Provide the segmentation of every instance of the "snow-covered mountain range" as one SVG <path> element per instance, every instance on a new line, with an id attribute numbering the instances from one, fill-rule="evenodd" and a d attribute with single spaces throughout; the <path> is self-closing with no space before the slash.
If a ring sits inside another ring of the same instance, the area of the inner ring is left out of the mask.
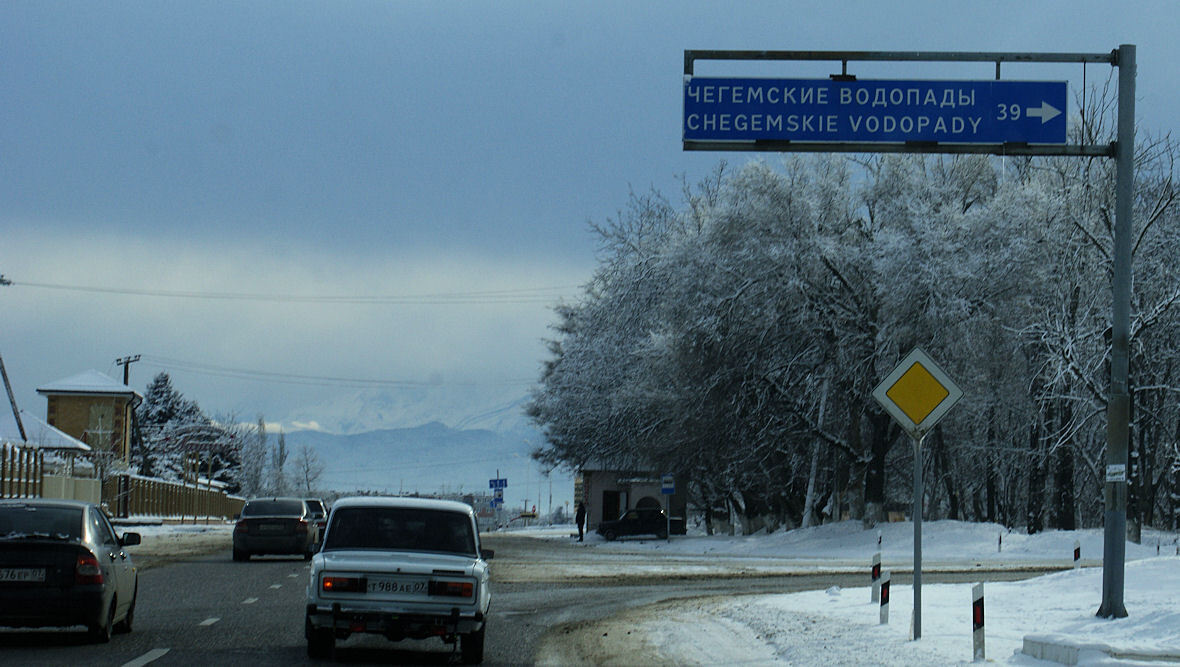
<path id="1" fill-rule="evenodd" d="M 455 429 L 485 429 L 501 433 L 534 434 L 535 430 L 522 411 L 528 398 L 524 390 L 482 385 L 423 385 L 414 387 L 369 389 L 334 394 L 322 402 L 291 411 L 283 422 L 300 429 L 325 431 L 340 434 L 352 434 L 384 429 L 410 428 L 437 422 Z"/>
<path id="2" fill-rule="evenodd" d="M 283 423 L 295 428 L 284 433 L 292 458 L 304 444 L 313 448 L 324 467 L 319 486 L 342 494 L 362 490 L 390 493 L 488 493 L 488 480 L 498 476 L 509 480 L 505 495 L 506 507 L 538 506 L 543 512 L 549 508 L 550 488 L 557 507 L 572 497 L 572 480 L 568 471 L 555 470 L 548 475 L 529 455 L 542 444 L 542 436 L 522 412 L 526 395 L 508 396 L 487 387 L 371 389 L 334 396 L 320 404 L 293 411 Z"/>

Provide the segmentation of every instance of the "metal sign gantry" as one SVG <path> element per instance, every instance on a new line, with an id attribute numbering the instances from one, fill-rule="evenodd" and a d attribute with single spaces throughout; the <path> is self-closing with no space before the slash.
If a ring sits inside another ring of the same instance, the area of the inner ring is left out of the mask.
<path id="1" fill-rule="evenodd" d="M 682 143 L 685 151 L 846 152 L 1091 156 L 1116 160 L 1116 196 L 1113 259 L 1111 371 L 1108 408 L 1102 600 L 1097 616 L 1109 618 L 1125 617 L 1124 588 L 1127 479 L 1116 471 L 1127 469 L 1130 407 L 1128 384 L 1131 281 L 1136 45 L 1124 44 L 1108 53 L 932 52 L 689 50 L 684 51 L 685 103 Z M 1118 68 L 1117 135 L 1113 143 L 1068 145 L 1057 136 L 1040 134 L 1043 124 L 1065 122 L 1064 104 L 1047 82 L 1033 82 L 1036 95 L 1004 85 L 982 105 L 985 96 L 974 86 L 957 81 L 938 88 L 911 81 L 862 82 L 848 72 L 848 62 L 994 62 L 995 80 L 999 82 L 1003 63 L 1105 63 Z M 699 61 L 821 61 L 841 63 L 841 72 L 826 80 L 702 79 L 695 76 L 695 63 Z M 950 109 L 965 109 L 959 133 L 955 133 Z M 940 119 L 950 128 L 942 135 L 929 128 Z M 984 129 L 984 117 L 990 114 L 1000 130 Z M 916 610 L 915 639 L 921 638 L 920 611 Z M 873 131 L 867 128 L 872 111 L 877 111 Z M 805 93 L 811 107 L 799 107 Z M 886 118 L 892 118 L 890 133 L 885 133 Z M 967 125 L 974 125 L 974 132 L 966 134 Z M 753 108 L 769 101 L 772 107 Z M 868 141 L 859 128 L 870 132 Z M 715 114 L 706 123 L 705 113 Z"/>

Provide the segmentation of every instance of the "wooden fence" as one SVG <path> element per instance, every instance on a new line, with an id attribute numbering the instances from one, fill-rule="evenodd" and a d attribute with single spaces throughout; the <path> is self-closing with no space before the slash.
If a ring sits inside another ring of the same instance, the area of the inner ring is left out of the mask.
<path id="1" fill-rule="evenodd" d="M 40 451 L 16 447 L 5 443 L 0 449 L 0 498 L 19 498 L 40 497 L 42 492 L 43 454 Z"/>
<path id="2" fill-rule="evenodd" d="M 182 483 L 129 475 L 118 475 L 104 481 L 102 494 L 111 514 L 119 516 L 155 516 L 184 519 L 212 518 L 229 519 L 240 513 L 245 502 L 244 498 L 232 496 L 207 484 Z"/>
<path id="3" fill-rule="evenodd" d="M 240 513 L 246 499 L 230 495 L 208 483 L 185 483 L 117 473 L 102 481 L 99 501 L 112 516 L 150 516 L 182 519 L 229 519 Z M 0 498 L 60 497 L 94 501 L 92 490 L 99 480 L 91 478 L 71 478 L 47 471 L 43 451 L 4 444 L 0 449 Z"/>

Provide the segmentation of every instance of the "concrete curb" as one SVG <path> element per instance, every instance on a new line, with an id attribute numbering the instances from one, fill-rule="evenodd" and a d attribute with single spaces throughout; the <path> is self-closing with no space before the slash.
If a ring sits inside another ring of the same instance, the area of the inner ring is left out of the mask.
<path id="1" fill-rule="evenodd" d="M 1140 662 L 1180 664 L 1180 647 L 1156 649 L 1138 649 L 1122 647 L 1115 647 L 1102 643 L 1078 641 L 1067 636 L 1049 634 L 1045 635 L 1026 635 L 1023 640 L 1022 653 L 1034 658 L 1066 665 L 1088 664 L 1101 657 Z"/>

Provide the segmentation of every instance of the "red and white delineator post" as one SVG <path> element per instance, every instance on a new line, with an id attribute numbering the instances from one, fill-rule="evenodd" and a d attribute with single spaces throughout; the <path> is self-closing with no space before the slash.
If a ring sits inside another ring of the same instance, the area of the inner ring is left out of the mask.
<path id="1" fill-rule="evenodd" d="M 973 645 L 973 662 L 985 661 L 984 613 L 984 586 L 982 582 L 973 586 L 972 591 L 973 601 L 972 605 Z"/>
<path id="2" fill-rule="evenodd" d="M 891 573 L 886 571 L 881 574 L 880 595 L 880 617 L 879 624 L 888 624 L 888 617 Z"/>
<path id="3" fill-rule="evenodd" d="M 873 556 L 871 563 L 871 602 L 875 603 L 879 602 L 880 596 L 881 560 L 881 552 L 876 552 Z"/>

